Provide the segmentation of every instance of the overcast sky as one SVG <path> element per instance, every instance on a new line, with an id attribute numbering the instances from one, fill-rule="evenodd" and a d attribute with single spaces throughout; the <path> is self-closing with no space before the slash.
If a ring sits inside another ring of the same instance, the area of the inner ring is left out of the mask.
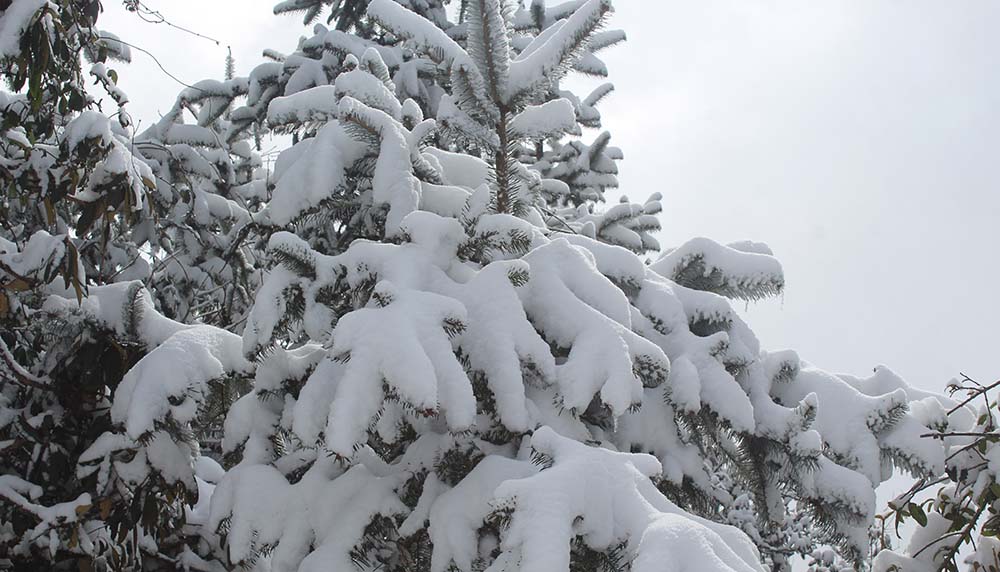
<path id="1" fill-rule="evenodd" d="M 999 1 L 942 2 L 937 0 L 824 2 L 761 0 L 618 0 L 612 26 L 625 29 L 630 41 L 606 54 L 617 92 L 603 103 L 604 124 L 625 154 L 621 176 L 622 190 L 638 201 L 655 191 L 665 194 L 661 243 L 672 246 L 698 235 L 726 242 L 747 238 L 768 243 L 786 267 L 787 291 L 783 299 L 748 306 L 744 313 L 767 349 L 795 348 L 803 358 L 830 370 L 865 375 L 876 364 L 886 364 L 917 386 L 937 390 L 961 370 L 984 380 L 1000 377 L 998 278 L 1000 133 Z M 101 26 L 154 53 L 166 69 L 186 82 L 221 76 L 227 45 L 232 46 L 239 74 L 247 74 L 259 61 L 262 48 L 291 52 L 304 29 L 299 18 L 272 16 L 273 0 L 144 0 L 173 22 L 218 39 L 221 46 L 162 25 L 146 24 L 124 10 L 118 0 L 106 0 Z M 135 52 L 135 64 L 121 70 L 122 85 L 132 97 L 131 114 L 146 125 L 170 106 L 180 86 L 156 68 L 146 55 Z"/>

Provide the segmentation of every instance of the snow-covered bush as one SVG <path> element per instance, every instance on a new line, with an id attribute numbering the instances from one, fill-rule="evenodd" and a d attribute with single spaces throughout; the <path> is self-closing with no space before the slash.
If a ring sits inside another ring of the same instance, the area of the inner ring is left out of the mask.
<path id="1" fill-rule="evenodd" d="M 198 524 L 192 509 L 209 479 L 213 480 L 211 460 L 198 459 L 199 444 L 192 440 L 191 423 L 211 384 L 249 371 L 251 365 L 241 357 L 239 336 L 208 325 L 182 325 L 159 314 L 140 282 L 91 287 L 82 301 L 53 294 L 32 316 L 44 324 L 36 340 L 47 348 L 35 374 L 21 367 L 4 342 L 0 346 L 4 361 L 3 430 L 10 438 L 0 488 L 0 500 L 16 510 L 0 536 L 0 544 L 11 557 L 28 561 L 80 559 L 89 566 L 133 570 L 144 561 L 170 561 L 187 550 L 185 542 L 197 543 L 197 529 L 188 529 L 187 523 Z M 34 448 L 25 448 L 21 442 L 35 442 Z"/>
<path id="2" fill-rule="evenodd" d="M 882 542 L 880 551 L 873 562 L 873 572 L 919 572 L 971 570 L 982 572 L 1000 570 L 1000 543 L 996 538 L 1000 531 L 1000 488 L 998 482 L 1000 451 L 996 446 L 998 440 L 996 391 L 1000 381 L 984 385 L 966 376 L 949 384 L 948 391 L 959 398 L 944 409 L 935 408 L 926 413 L 933 420 L 926 438 L 942 442 L 947 453 L 945 469 L 942 474 L 931 475 L 919 480 L 907 491 L 889 503 L 889 511 L 879 516 L 881 536 L 887 537 L 893 532 L 898 535 L 902 522 L 913 530 L 900 547 L 892 548 L 889 542 Z"/>
<path id="3" fill-rule="evenodd" d="M 112 35 L 93 28 L 101 5 L 87 0 L 49 1 L 17 0 L 2 3 L 0 14 L 0 57 L 3 75 L 15 93 L 0 92 L 0 185 L 5 190 L 0 200 L 0 451 L 0 566 L 132 570 L 139 564 L 172 562 L 197 539 L 196 530 L 183 525 L 201 484 L 192 473 L 198 450 L 187 416 L 153 414 L 155 427 L 144 433 L 126 432 L 122 409 L 128 389 L 157 368 L 173 380 L 203 376 L 190 392 L 209 392 L 224 376 L 209 358 L 191 362 L 224 334 L 239 347 L 239 336 L 211 329 L 196 334 L 161 315 L 137 278 L 154 285 L 165 276 L 167 258 L 221 268 L 206 245 L 187 259 L 191 243 L 162 252 L 181 236 L 159 225 L 169 219 L 219 251 L 226 249 L 224 216 L 217 211 L 225 185 L 238 186 L 248 169 L 234 166 L 224 177 L 215 172 L 197 181 L 170 176 L 187 172 L 152 160 L 143 154 L 154 140 L 147 137 L 138 143 L 123 108 L 128 98 L 116 87 L 117 73 L 106 65 L 110 59 L 128 60 L 128 49 Z M 105 116 L 85 90 L 82 58 L 91 62 L 90 73 L 119 108 L 115 116 Z M 200 153 L 184 153 L 172 130 L 163 130 L 156 149 L 179 163 Z M 199 283 L 199 294 L 211 291 L 210 286 L 237 287 L 232 277 L 220 272 Z M 193 207 L 186 211 L 164 197 L 186 185 Z M 248 364 L 235 352 L 240 368 L 227 361 L 227 373 L 237 374 Z M 209 316 L 204 308 L 187 316 L 190 321 Z M 169 291 L 160 287 L 161 300 L 170 301 Z"/>

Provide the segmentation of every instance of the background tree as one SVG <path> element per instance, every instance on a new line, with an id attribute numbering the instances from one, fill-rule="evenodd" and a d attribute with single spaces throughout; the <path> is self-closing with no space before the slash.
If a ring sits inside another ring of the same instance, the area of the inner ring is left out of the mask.
<path id="1" fill-rule="evenodd" d="M 225 228 L 214 184 L 238 186 L 249 171 L 244 166 L 205 175 L 188 189 L 187 197 L 195 206 L 189 216 L 170 192 L 184 166 L 159 164 L 143 155 L 132 131 L 123 106 L 128 102 L 108 61 L 128 59 L 128 49 L 112 35 L 94 28 L 101 3 L 75 0 L 52 2 L 17 0 L 5 3 L 0 16 L 2 73 L 15 93 L 0 92 L 0 182 L 4 190 L 0 203 L 0 441 L 3 453 L 0 463 L 0 551 L 14 568 L 99 569 L 173 568 L 189 542 L 198 547 L 185 523 L 199 487 L 191 464 L 199 451 L 186 418 L 156 421 L 160 431 L 145 433 L 131 441 L 124 437 L 110 398 L 121 388 L 136 382 L 125 374 L 185 326 L 163 318 L 137 278 L 153 286 L 166 266 L 158 248 L 169 248 L 168 256 L 190 252 L 190 239 L 174 249 L 169 241 L 184 238 L 160 226 L 162 220 L 187 222 L 186 229 L 221 249 Z M 224 165 L 230 160 L 217 150 L 211 162 L 188 146 L 185 155 L 179 129 L 161 131 L 166 158 Z M 90 61 L 89 73 L 118 109 L 110 118 L 85 89 L 84 61 Z M 175 360 L 192 370 L 222 377 L 207 361 L 190 363 L 193 350 L 177 356 L 178 339 L 171 339 Z M 201 251 L 182 261 L 215 267 L 212 279 L 227 279 L 223 267 L 206 260 Z M 202 353 L 213 345 L 204 339 L 190 345 Z M 172 465 L 180 453 L 188 460 L 189 470 Z M 203 282 L 194 300 L 213 289 Z M 196 311 L 185 317 L 193 321 L 209 314 Z M 173 301 L 165 287 L 161 300 Z"/>

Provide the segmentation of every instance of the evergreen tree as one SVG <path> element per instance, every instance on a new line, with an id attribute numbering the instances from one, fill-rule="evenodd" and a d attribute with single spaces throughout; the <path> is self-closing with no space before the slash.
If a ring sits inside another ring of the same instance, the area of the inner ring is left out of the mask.
<path id="1" fill-rule="evenodd" d="M 867 379 L 833 376 L 802 363 L 793 352 L 766 353 L 726 299 L 754 300 L 781 292 L 781 268 L 764 245 L 691 240 L 648 267 L 633 253 L 656 248 L 651 242 L 616 240 L 594 231 L 566 233 L 549 226 L 546 190 L 560 185 L 521 161 L 526 147 L 576 131 L 580 118 L 570 99 L 552 97 L 553 82 L 570 69 L 611 8 L 607 1 L 584 2 L 526 42 L 518 39 L 516 10 L 498 0 L 466 3 L 460 30 L 442 27 L 391 1 L 373 0 L 367 9 L 380 40 L 359 41 L 323 28 L 299 45 L 316 65 L 295 55 L 250 77 L 274 96 L 264 112 L 269 121 L 315 132 L 285 153 L 271 200 L 262 212 L 286 228 L 337 196 L 369 200 L 376 224 L 367 240 L 350 239 L 333 248 L 283 230 L 270 235 L 269 254 L 276 263 L 259 292 L 244 338 L 244 351 L 258 363 L 253 392 L 239 400 L 228 417 L 224 447 L 235 464 L 217 488 L 210 524 L 219 528 L 228 562 L 250 564 L 263 557 L 282 570 L 337 564 L 386 569 L 593 569 L 601 566 L 645 568 L 676 560 L 678 569 L 757 569 L 758 558 L 781 570 L 792 553 L 809 554 L 817 542 L 833 542 L 855 564 L 865 560 L 876 486 L 897 465 L 925 475 L 944 463 L 941 449 L 923 446 L 921 419 L 907 412 L 913 391 L 886 369 Z M 441 90 L 433 120 L 423 119 L 426 106 L 399 100 L 387 82 L 403 47 L 434 63 L 434 84 Z M 709 550 L 684 561 L 690 550 L 666 539 L 702 538 Z M 691 514 L 741 526 L 747 538 Z M 628 217 L 653 216 L 656 206 L 628 208 Z M 597 151 L 587 159 L 609 175 Z M 363 52 L 335 56 L 352 42 Z M 264 511 L 260 506 L 262 490 L 270 491 Z"/>

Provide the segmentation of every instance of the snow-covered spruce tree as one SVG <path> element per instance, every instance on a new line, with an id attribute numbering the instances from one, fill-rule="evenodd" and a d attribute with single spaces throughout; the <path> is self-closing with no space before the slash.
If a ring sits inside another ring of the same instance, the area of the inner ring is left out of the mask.
<path id="1" fill-rule="evenodd" d="M 612 136 L 605 130 L 589 144 L 579 139 L 566 140 L 561 133 L 549 134 L 541 123 L 535 133 L 525 133 L 526 140 L 517 153 L 519 160 L 541 174 L 543 179 L 542 195 L 548 207 L 542 209 L 550 229 L 578 233 L 640 253 L 659 249 L 659 244 L 651 234 L 661 229 L 655 215 L 661 211 L 660 194 L 653 194 L 644 205 L 633 204 L 623 195 L 617 205 L 603 210 L 599 205 L 606 201 L 606 191 L 618 188 L 618 161 L 624 158 L 621 149 L 609 145 Z M 512 16 L 512 46 L 520 56 L 531 49 L 532 42 L 553 32 L 578 6 L 579 2 L 567 2 L 554 6 L 546 6 L 542 0 L 534 0 L 528 8 L 520 7 Z M 557 77 L 547 85 L 547 92 L 539 97 L 546 101 L 562 99 L 572 103 L 578 127 L 566 132 L 581 135 L 581 128 L 601 129 L 601 115 L 596 106 L 615 89 L 612 83 L 604 82 L 583 97 L 561 87 Z M 593 77 L 606 78 L 609 70 L 597 53 L 626 40 L 622 30 L 603 30 L 593 34 L 579 47 L 571 66 L 574 71 Z"/>
<path id="2" fill-rule="evenodd" d="M 792 552 L 809 553 L 816 538 L 788 538 L 810 527 L 857 563 L 866 557 L 876 486 L 896 465 L 927 475 L 943 465 L 942 449 L 919 439 L 928 422 L 909 402 L 935 399 L 916 394 L 885 368 L 866 379 L 830 375 L 801 362 L 793 352 L 765 353 L 726 299 L 754 300 L 783 289 L 780 267 L 763 245 L 692 240 L 648 267 L 626 248 L 551 229 L 543 212 L 546 180 L 517 160 L 540 124 L 552 135 L 573 130 L 579 121 L 571 101 L 550 98 L 551 88 L 611 10 L 607 1 L 590 0 L 518 50 L 511 9 L 497 1 L 470 2 L 464 46 L 435 24 L 388 0 L 372 0 L 367 17 L 399 42 L 391 48 L 359 42 L 363 52 L 337 57 L 309 39 L 321 55 L 288 70 L 293 57 L 251 77 L 251 106 L 270 119 L 318 120 L 312 133 L 280 157 L 274 192 L 261 215 L 275 225 L 293 225 L 343 194 L 370 202 L 370 238 L 319 244 L 312 233 L 275 232 L 268 253 L 276 262 L 258 294 L 243 340 L 245 354 L 258 363 L 253 392 L 239 400 L 227 417 L 225 447 L 234 466 L 216 488 L 209 522 L 228 563 L 291 570 L 349 567 L 396 570 L 589 570 L 594 569 L 757 570 L 763 561 L 781 570 Z M 432 61 L 444 79 L 434 120 L 424 119 L 421 107 L 395 97 L 381 70 L 401 45 Z M 312 86 L 287 94 L 295 75 L 318 78 Z M 691 514 L 738 524 L 749 536 Z M 349 45 L 351 35 L 325 32 L 323 38 Z M 355 74 L 338 73 L 331 91 L 326 70 L 342 68 Z M 308 64 L 325 76 L 302 74 Z"/>
<path id="3" fill-rule="evenodd" d="M 438 108 L 451 83 L 450 74 L 430 53 L 408 50 L 396 35 L 388 33 L 367 15 L 346 15 L 352 8 L 348 4 L 334 4 L 329 21 L 337 20 L 333 31 L 316 24 L 312 36 L 302 41 L 295 53 L 285 56 L 271 50 L 267 53 L 281 63 L 261 65 L 251 75 L 251 95 L 248 106 L 235 114 L 242 118 L 252 117 L 272 123 L 274 128 L 306 137 L 332 113 L 312 104 L 309 117 L 300 117 L 268 106 L 275 97 L 290 96 L 317 85 L 332 84 L 345 70 L 345 56 L 352 54 L 361 61 L 366 49 L 375 48 L 386 66 L 380 75 L 402 103 L 411 98 L 423 116 L 439 117 Z M 580 141 L 560 141 L 561 129 L 551 133 L 548 126 L 530 124 L 535 118 L 523 116 L 521 125 L 525 136 L 516 155 L 520 163 L 542 174 L 542 187 L 534 189 L 549 206 L 537 205 L 551 229 L 585 234 L 641 253 L 659 248 L 651 233 L 660 228 L 655 215 L 660 209 L 658 194 L 644 205 L 624 203 L 602 211 L 596 204 L 605 201 L 604 190 L 618 186 L 616 161 L 621 158 L 621 150 L 608 146 L 610 135 L 604 132 L 589 146 Z M 534 38 L 551 32 L 579 3 L 572 2 L 549 8 L 536 1 L 528 8 L 520 7 L 512 13 L 511 49 L 517 53 L 528 48 Z M 611 84 L 605 83 L 583 98 L 552 84 L 530 98 L 536 103 L 559 99 L 572 104 L 578 126 L 600 128 L 598 102 L 613 90 Z M 434 23 L 461 46 L 465 46 L 469 30 L 468 18 L 476 3 L 465 2 L 459 7 L 457 23 L 451 22 L 440 3 L 418 1 L 403 4 Z M 622 31 L 601 31 L 592 35 L 587 43 L 577 47 L 572 70 L 604 78 L 608 69 L 595 53 L 625 39 Z M 440 136 L 432 134 L 433 144 L 445 150 L 478 155 L 494 152 L 483 148 L 481 141 L 463 134 L 460 129 L 449 129 Z M 351 228 L 331 223 L 330 216 L 339 214 L 342 219 L 359 206 L 341 196 L 317 213 L 326 228 Z M 305 9 L 308 22 L 315 18 L 327 2 L 284 2 L 275 7 L 276 13 Z M 341 232 L 339 244 L 345 244 L 358 235 Z M 411 129 L 415 115 L 408 111 L 402 122 Z M 565 126 L 568 133 L 579 133 L 579 127 Z M 303 227 L 297 232 L 312 243 Z"/>

